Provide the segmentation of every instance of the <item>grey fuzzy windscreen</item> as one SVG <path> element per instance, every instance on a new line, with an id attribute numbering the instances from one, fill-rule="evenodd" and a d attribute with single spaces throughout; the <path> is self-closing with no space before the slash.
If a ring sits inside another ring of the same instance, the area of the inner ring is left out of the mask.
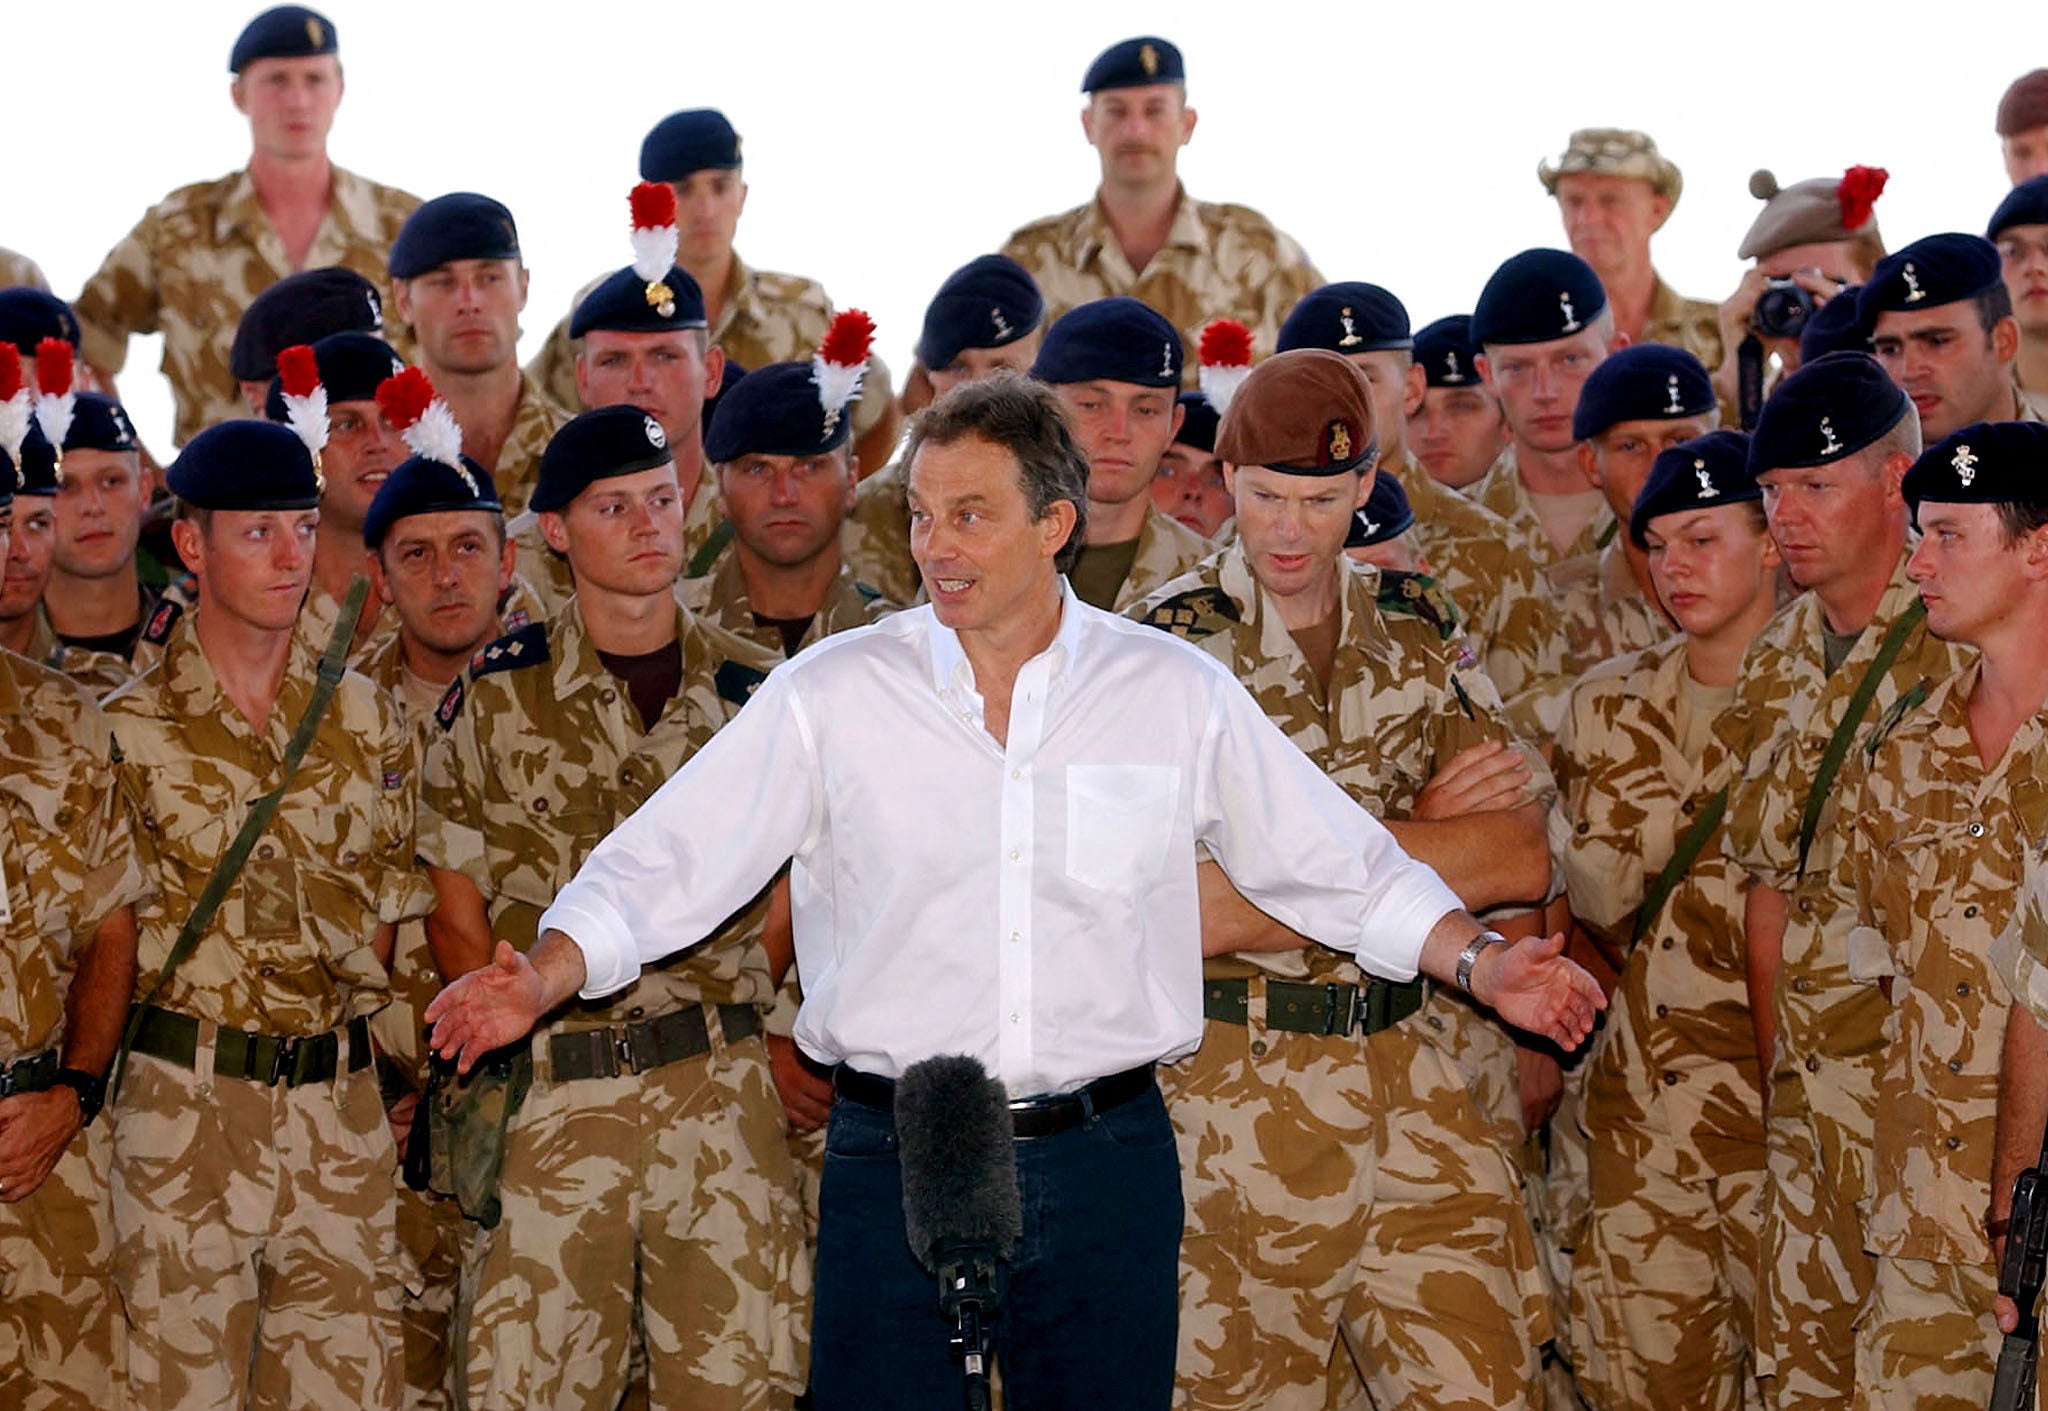
<path id="1" fill-rule="evenodd" d="M 977 1059 L 962 1055 L 943 1055 L 914 1063 L 896 1085 L 894 1111 L 900 1149 L 906 1229 L 912 1250 L 921 1262 L 936 1272 L 937 1252 L 965 1245 L 993 1246 L 996 1255 L 1007 1255 L 1022 1233 L 1022 1210 L 1016 1177 L 1011 1120 L 1004 1086 L 990 1077 Z"/>

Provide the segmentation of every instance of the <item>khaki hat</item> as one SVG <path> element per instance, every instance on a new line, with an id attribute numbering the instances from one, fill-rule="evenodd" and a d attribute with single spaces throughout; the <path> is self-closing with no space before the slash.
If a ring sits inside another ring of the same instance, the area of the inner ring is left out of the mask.
<path id="1" fill-rule="evenodd" d="M 1661 155 L 1653 139 L 1641 131 L 1614 129 L 1582 129 L 1572 133 L 1565 152 L 1555 163 L 1547 160 L 1539 163 L 1538 174 L 1546 190 L 1554 195 L 1560 177 L 1575 173 L 1589 173 L 1645 180 L 1675 205 L 1682 191 L 1682 176 L 1677 166 Z"/>
<path id="2" fill-rule="evenodd" d="M 1302 348 L 1273 355 L 1256 366 L 1231 400 L 1217 431 L 1214 455 L 1235 466 L 1253 465 L 1295 475 L 1328 476 L 1368 467 L 1378 454 L 1369 382 L 1362 371 L 1343 355 L 1321 348 Z"/>
<path id="3" fill-rule="evenodd" d="M 1781 188 L 1772 172 L 1760 170 L 1751 175 L 1750 194 L 1765 203 L 1737 250 L 1738 259 L 1757 259 L 1797 245 L 1880 237 L 1872 209 L 1889 176 L 1883 168 L 1856 166 L 1837 178 L 1814 178 Z"/>
<path id="4" fill-rule="evenodd" d="M 2008 138 L 2037 127 L 2048 126 L 2048 69 L 2036 69 L 2018 78 L 2008 87 L 1999 104 L 1996 119 L 1996 135 Z"/>

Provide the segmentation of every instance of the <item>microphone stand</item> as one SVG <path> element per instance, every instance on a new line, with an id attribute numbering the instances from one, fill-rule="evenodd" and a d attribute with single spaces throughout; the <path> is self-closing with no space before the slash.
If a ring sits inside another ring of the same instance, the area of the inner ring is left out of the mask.
<path id="1" fill-rule="evenodd" d="M 1000 1309 L 995 1283 L 995 1256 L 987 1246 L 958 1246 L 940 1251 L 937 1258 L 941 1295 L 941 1314 L 952 1323 L 948 1346 L 955 1360 L 961 1363 L 964 1375 L 964 1404 L 968 1411 L 991 1411 L 990 1369 L 994 1327 Z"/>

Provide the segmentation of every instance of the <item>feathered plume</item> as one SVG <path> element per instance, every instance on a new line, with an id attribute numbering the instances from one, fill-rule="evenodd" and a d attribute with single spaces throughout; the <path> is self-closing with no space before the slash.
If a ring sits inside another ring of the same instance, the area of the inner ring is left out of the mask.
<path id="1" fill-rule="evenodd" d="M 1220 417 L 1227 410 L 1229 403 L 1250 373 L 1252 360 L 1252 335 L 1244 324 L 1235 320 L 1217 319 L 1205 326 L 1198 341 L 1199 384 Z"/>
<path id="2" fill-rule="evenodd" d="M 388 421 L 416 456 L 447 465 L 463 478 L 472 495 L 480 493 L 476 481 L 461 459 L 462 432 L 446 402 L 438 396 L 427 374 L 417 367 L 408 367 L 385 379 L 376 389 L 375 400 Z"/>
<path id="3" fill-rule="evenodd" d="M 1861 228 L 1872 219 L 1875 201 L 1881 195 L 1888 181 L 1888 173 L 1885 169 L 1858 165 L 1846 170 L 1838 186 L 1837 197 L 1844 229 L 1853 231 Z"/>
<path id="4" fill-rule="evenodd" d="M 836 316 L 813 361 L 813 377 L 824 413 L 826 433 L 831 434 L 848 404 L 859 392 L 868 357 L 872 348 L 875 326 L 869 315 L 859 309 L 849 309 Z"/>
<path id="5" fill-rule="evenodd" d="M 19 467 L 21 448 L 28 431 L 32 414 L 32 397 L 24 382 L 22 362 L 18 348 L 10 343 L 0 343 L 0 449 L 4 449 L 11 460 Z"/>
<path id="6" fill-rule="evenodd" d="M 329 440 L 328 395 L 320 378 L 316 359 L 311 346 L 300 344 L 281 349 L 277 357 L 277 366 L 288 422 L 312 454 L 317 471 L 321 454 Z"/>
<path id="7" fill-rule="evenodd" d="M 62 449 L 72 423 L 75 405 L 73 347 L 61 339 L 43 338 L 37 348 L 35 420 L 55 453 L 60 481 L 62 476 Z"/>
<path id="8" fill-rule="evenodd" d="M 665 279 L 676 258 L 678 242 L 676 195 L 667 183 L 641 182 L 634 187 L 630 195 L 632 221 L 631 242 L 633 253 L 632 269 L 646 284 L 646 301 L 664 318 L 674 316 L 674 294 Z"/>

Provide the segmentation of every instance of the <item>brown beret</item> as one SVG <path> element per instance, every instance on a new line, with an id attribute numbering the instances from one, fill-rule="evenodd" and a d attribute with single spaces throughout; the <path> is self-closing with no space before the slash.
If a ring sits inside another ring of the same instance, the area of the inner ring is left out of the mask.
<path id="1" fill-rule="evenodd" d="M 1769 170 L 1757 170 L 1750 179 L 1750 194 L 1765 203 L 1737 250 L 1738 259 L 1757 259 L 1794 246 L 1847 240 L 1861 237 L 1880 238 L 1872 208 L 1888 177 L 1882 168 L 1852 167 L 1840 178 L 1813 178 L 1781 189 Z"/>
<path id="2" fill-rule="evenodd" d="M 1997 110 L 1996 131 L 2000 137 L 2008 138 L 2031 129 L 2048 126 L 2048 68 L 2037 68 L 2015 80 L 2004 93 Z"/>
<path id="3" fill-rule="evenodd" d="M 1257 365 L 1231 399 L 1217 431 L 1214 455 L 1235 466 L 1253 465 L 1297 475 L 1329 476 L 1369 467 L 1378 454 L 1369 383 L 1362 371 L 1347 358 L 1328 349 L 1306 348 L 1275 354 Z"/>
<path id="4" fill-rule="evenodd" d="M 1660 153 L 1653 139 L 1641 131 L 1613 129 L 1585 129 L 1572 132 L 1565 153 L 1555 162 L 1539 162 L 1538 177 L 1548 192 L 1555 194 L 1559 177 L 1581 172 L 1645 180 L 1675 205 L 1682 191 L 1682 176 L 1678 168 Z"/>

